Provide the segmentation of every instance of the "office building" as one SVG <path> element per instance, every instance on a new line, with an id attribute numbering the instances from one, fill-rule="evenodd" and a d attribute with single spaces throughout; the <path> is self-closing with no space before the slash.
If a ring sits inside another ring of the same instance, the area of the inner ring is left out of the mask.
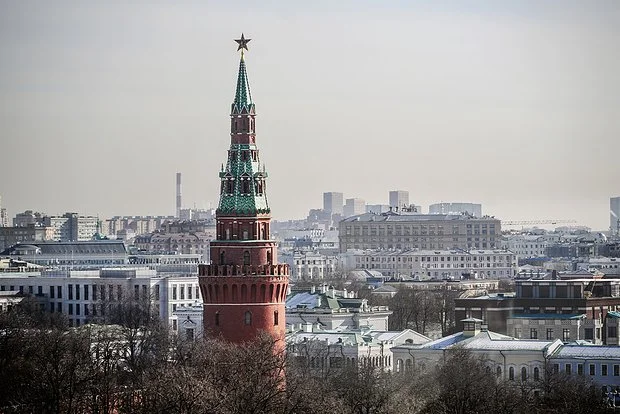
<path id="1" fill-rule="evenodd" d="M 402 214 L 393 212 L 378 214 L 368 213 L 343 219 L 339 224 L 339 231 L 340 251 L 345 252 L 350 249 L 448 249 L 459 248 L 464 250 L 479 249 L 495 249 L 499 247 L 499 240 L 501 233 L 501 227 L 500 220 L 489 217 L 476 218 L 464 215 L 414 214 Z"/>

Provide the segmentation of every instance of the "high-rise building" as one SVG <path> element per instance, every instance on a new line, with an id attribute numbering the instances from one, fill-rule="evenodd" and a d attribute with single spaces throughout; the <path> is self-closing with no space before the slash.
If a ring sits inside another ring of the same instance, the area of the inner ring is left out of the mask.
<path id="1" fill-rule="evenodd" d="M 180 172 L 177 172 L 176 175 L 176 218 L 180 218 L 181 211 L 182 205 L 181 184 L 181 181 L 182 177 Z"/>
<path id="2" fill-rule="evenodd" d="M 364 200 L 359 198 L 350 198 L 352 199 L 347 199 L 345 205 L 343 209 L 343 214 L 345 218 L 366 213 L 366 204 Z"/>
<path id="3" fill-rule="evenodd" d="M 618 197 L 614 197 L 610 198 L 610 230 L 612 234 L 617 236 L 620 235 L 620 196 Z"/>
<path id="4" fill-rule="evenodd" d="M 66 213 L 62 216 L 47 216 L 43 217 L 43 226 L 53 228 L 53 234 L 52 239 L 58 241 L 82 241 L 91 240 L 98 231 L 98 218 L 93 216 L 81 216 L 75 213 Z"/>
<path id="5" fill-rule="evenodd" d="M 343 193 L 337 192 L 324 192 L 323 195 L 323 210 L 327 211 L 332 215 L 336 214 L 341 216 L 343 213 Z"/>
<path id="6" fill-rule="evenodd" d="M 400 190 L 389 191 L 389 205 L 396 211 L 405 207 L 409 207 L 409 192 Z"/>
<path id="7" fill-rule="evenodd" d="M 283 341 L 285 331 L 285 298 L 287 293 L 289 269 L 287 264 L 277 264 L 277 244 L 270 236 L 270 209 L 267 202 L 266 189 L 267 172 L 261 166 L 255 133 L 255 105 L 252 100 L 243 53 L 249 40 L 243 36 L 237 41 L 241 55 L 235 96 L 231 110 L 231 141 L 226 164 L 219 175 L 221 181 L 219 206 L 216 212 L 216 239 L 210 243 L 211 264 L 199 266 L 200 286 L 204 303 L 204 329 L 206 333 L 234 342 L 240 342 L 252 339 L 264 331 Z"/>
<path id="8" fill-rule="evenodd" d="M 0 195 L 0 227 L 7 227 L 8 225 L 8 217 L 6 209 L 2 207 L 2 199 Z"/>

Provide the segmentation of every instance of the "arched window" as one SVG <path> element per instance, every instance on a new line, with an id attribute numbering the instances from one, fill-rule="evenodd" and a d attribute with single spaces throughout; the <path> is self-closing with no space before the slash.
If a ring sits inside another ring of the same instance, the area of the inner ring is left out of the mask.
<path id="1" fill-rule="evenodd" d="M 216 312 L 215 315 L 215 325 L 218 326 L 219 326 L 220 322 L 220 316 L 219 312 Z"/>
<path id="2" fill-rule="evenodd" d="M 279 323 L 279 315 L 278 311 L 274 311 L 274 326 L 277 326 Z"/>
<path id="3" fill-rule="evenodd" d="M 245 325 L 251 325 L 252 323 L 252 314 L 250 311 L 246 311 L 245 314 L 244 321 Z"/>
<path id="4" fill-rule="evenodd" d="M 411 372 L 413 367 L 413 361 L 411 359 L 407 359 L 406 362 L 406 370 L 407 372 Z"/>
<path id="5" fill-rule="evenodd" d="M 272 264 L 272 256 L 271 251 L 267 251 L 267 262 L 268 264 Z"/>
<path id="6" fill-rule="evenodd" d="M 244 251 L 243 256 L 243 261 L 244 265 L 250 265 L 250 255 L 249 251 Z"/>
<path id="7" fill-rule="evenodd" d="M 534 370 L 534 380 L 538 381 L 540 378 L 540 371 L 538 367 L 535 367 Z"/>
<path id="8" fill-rule="evenodd" d="M 500 378 L 502 374 L 502 370 L 501 366 L 497 366 L 496 371 L 496 377 Z"/>
<path id="9" fill-rule="evenodd" d="M 527 369 L 526 367 L 522 367 L 521 372 L 521 379 L 522 381 L 526 381 L 527 379 Z"/>
<path id="10" fill-rule="evenodd" d="M 397 361 L 396 372 L 403 372 L 403 361 L 402 359 L 398 359 Z"/>
<path id="11" fill-rule="evenodd" d="M 224 265 L 225 263 L 225 253 L 226 252 L 222 251 L 220 253 L 220 265 Z M 228 233 L 228 230 L 227 231 Z"/>
<path id="12" fill-rule="evenodd" d="M 509 380 L 514 380 L 514 367 L 510 367 L 509 370 Z"/>

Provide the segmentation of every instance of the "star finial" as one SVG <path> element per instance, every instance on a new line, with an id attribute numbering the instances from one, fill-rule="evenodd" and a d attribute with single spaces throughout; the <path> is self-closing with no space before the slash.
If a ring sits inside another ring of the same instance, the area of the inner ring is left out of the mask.
<path id="1" fill-rule="evenodd" d="M 243 53 L 243 49 L 248 50 L 247 45 L 251 39 L 247 39 L 245 38 L 243 32 L 240 39 L 235 39 L 235 43 L 236 41 L 238 43 L 238 47 L 237 51 L 242 50 L 242 54 Z"/>

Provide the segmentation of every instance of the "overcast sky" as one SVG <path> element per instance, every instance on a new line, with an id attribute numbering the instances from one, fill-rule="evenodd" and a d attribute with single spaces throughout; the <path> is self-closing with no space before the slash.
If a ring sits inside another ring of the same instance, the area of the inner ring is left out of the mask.
<path id="1" fill-rule="evenodd" d="M 0 195 L 11 216 L 28 208 L 54 214 L 72 211 L 99 216 L 175 214 L 175 172 L 183 172 L 183 207 L 218 205 L 218 173 L 230 142 L 228 117 L 234 93 L 239 57 L 233 40 L 243 31 L 250 39 L 246 62 L 257 113 L 257 142 L 269 173 L 268 194 L 274 219 L 304 218 L 309 208 L 321 208 L 323 191 L 337 191 L 375 203 L 387 203 L 389 189 L 409 190 L 411 201 L 424 206 L 439 201 L 482 202 L 484 211 L 502 219 L 573 219 L 599 230 L 609 227 L 609 196 L 620 196 L 620 1 L 458 1 L 450 2 L 302 1 L 296 2 L 174 1 L 4 1 L 0 3 Z"/>

